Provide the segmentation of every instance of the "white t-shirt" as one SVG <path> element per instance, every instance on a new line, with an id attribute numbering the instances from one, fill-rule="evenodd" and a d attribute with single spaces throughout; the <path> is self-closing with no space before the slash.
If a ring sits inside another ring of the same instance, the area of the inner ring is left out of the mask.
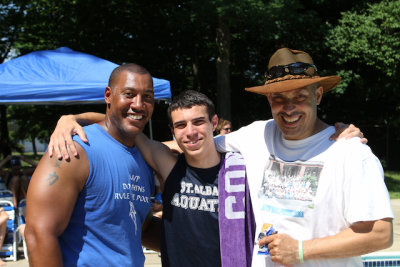
<path id="1" fill-rule="evenodd" d="M 255 122 L 234 132 L 215 139 L 218 151 L 239 151 L 245 159 L 251 197 L 257 226 L 256 240 L 264 223 L 272 224 L 279 233 L 285 233 L 298 240 L 307 240 L 334 235 L 347 228 L 353 223 L 360 221 L 370 221 L 385 218 L 393 218 L 389 195 L 383 179 L 383 171 L 379 161 L 367 145 L 361 144 L 359 138 L 354 138 L 347 140 L 329 141 L 329 137 L 335 132 L 334 127 L 330 127 L 306 139 L 293 141 L 284 139 L 281 132 L 273 120 Z M 311 260 L 295 266 L 362 266 L 361 257 L 321 260 Z M 253 262 L 252 266 L 278 266 L 271 262 L 269 256 L 258 255 L 258 245 L 254 249 Z"/>

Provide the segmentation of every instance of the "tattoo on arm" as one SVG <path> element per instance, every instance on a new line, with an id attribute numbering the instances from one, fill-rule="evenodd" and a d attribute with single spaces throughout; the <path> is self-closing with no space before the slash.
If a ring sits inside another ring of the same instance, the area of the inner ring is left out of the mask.
<path id="1" fill-rule="evenodd" d="M 49 178 L 45 179 L 49 182 L 49 185 L 53 185 L 59 178 L 56 172 L 54 170 L 54 172 L 49 174 Z"/>
<path id="2" fill-rule="evenodd" d="M 61 164 L 61 161 L 60 160 L 56 160 L 55 163 L 55 167 L 60 168 Z"/>

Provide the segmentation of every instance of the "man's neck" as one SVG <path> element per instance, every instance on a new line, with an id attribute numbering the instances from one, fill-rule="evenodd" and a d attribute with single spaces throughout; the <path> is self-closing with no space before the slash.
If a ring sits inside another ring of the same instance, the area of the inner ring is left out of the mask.
<path id="1" fill-rule="evenodd" d="M 134 147 L 135 143 L 135 137 L 137 136 L 131 135 L 129 136 L 119 131 L 117 127 L 113 127 L 111 122 L 106 120 L 104 120 L 98 123 L 112 138 L 113 138 L 120 143 L 126 146 L 127 147 Z"/>
<path id="2" fill-rule="evenodd" d="M 314 130 L 312 134 L 313 135 L 314 135 L 324 130 L 328 127 L 330 126 L 318 118 L 317 119 L 315 125 Z"/>

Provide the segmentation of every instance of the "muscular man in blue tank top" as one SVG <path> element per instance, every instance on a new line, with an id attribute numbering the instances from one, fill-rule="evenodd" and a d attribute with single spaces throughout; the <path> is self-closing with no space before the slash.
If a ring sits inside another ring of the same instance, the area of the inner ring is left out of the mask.
<path id="1" fill-rule="evenodd" d="M 142 131 L 152 114 L 154 106 L 154 98 L 152 78 L 147 70 L 137 64 L 125 64 L 115 69 L 110 76 L 109 83 L 105 90 L 105 101 L 107 105 L 105 118 L 97 124 L 86 127 L 84 130 L 91 142 L 85 143 L 79 138 L 74 138 L 79 155 L 66 160 L 50 158 L 46 153 L 42 158 L 31 180 L 27 198 L 27 221 L 25 234 L 30 258 L 30 266 L 144 266 L 144 258 L 141 245 L 141 227 L 150 206 L 150 198 L 154 188 L 152 172 L 135 146 L 135 137 Z"/>
<path id="2" fill-rule="evenodd" d="M 159 142 L 150 140 L 143 134 L 137 136 L 136 145 L 149 165 L 160 175 L 165 182 L 163 196 L 163 215 L 162 240 L 162 266 L 180 267 L 187 266 L 195 267 L 210 266 L 216 267 L 221 266 L 220 241 L 218 219 L 218 174 L 220 169 L 221 155 L 216 151 L 213 138 L 213 132 L 218 122 L 218 118 L 214 110 L 214 106 L 211 100 L 203 94 L 193 91 L 186 91 L 179 97 L 175 98 L 168 111 L 171 128 L 176 139 L 184 153 L 178 157 L 166 146 Z M 87 114 L 74 115 L 78 119 L 82 120 L 98 121 L 96 114 Z M 69 126 L 69 118 L 66 117 L 59 123 L 64 126 Z M 186 198 L 196 200 L 187 203 L 182 205 L 181 199 Z M 181 191 L 184 183 L 186 189 Z M 68 155 L 62 153 L 64 157 Z"/>

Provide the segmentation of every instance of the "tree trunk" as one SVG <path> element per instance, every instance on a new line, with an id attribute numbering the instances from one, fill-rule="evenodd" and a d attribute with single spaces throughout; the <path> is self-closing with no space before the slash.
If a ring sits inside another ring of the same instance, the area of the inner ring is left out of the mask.
<path id="1" fill-rule="evenodd" d="M 231 98 L 230 75 L 230 50 L 231 38 L 229 26 L 227 21 L 225 17 L 219 17 L 218 22 L 219 25 L 217 29 L 216 40 L 219 52 L 216 63 L 217 75 L 217 112 L 218 116 L 226 119 L 231 120 Z"/>
<path id="2" fill-rule="evenodd" d="M 0 105 L 0 130 L 1 128 L 0 135 L 0 151 L 4 158 L 5 157 L 11 154 L 11 149 L 9 139 L 8 129 L 6 113 L 7 106 L 3 105 Z"/>

